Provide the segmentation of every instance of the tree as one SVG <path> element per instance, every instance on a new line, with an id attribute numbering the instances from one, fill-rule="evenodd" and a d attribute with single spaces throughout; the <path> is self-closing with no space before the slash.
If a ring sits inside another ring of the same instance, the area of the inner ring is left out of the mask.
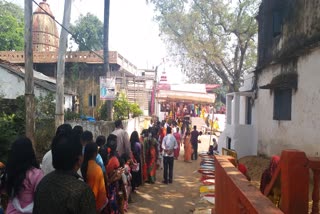
<path id="1" fill-rule="evenodd" d="M 103 24 L 99 19 L 98 17 L 90 13 L 87 13 L 84 17 L 82 14 L 71 28 L 72 31 L 76 39 L 72 39 L 79 44 L 79 50 L 81 51 L 96 50 L 102 50 L 103 48 Z"/>
<path id="2" fill-rule="evenodd" d="M 121 92 L 117 97 L 115 101 L 113 106 L 114 108 L 114 114 L 113 116 L 115 120 L 118 119 L 128 119 L 129 117 L 130 112 L 132 116 L 133 117 L 137 117 L 143 114 L 143 113 L 138 104 L 134 103 L 130 103 L 127 98 L 126 94 L 123 92 Z M 102 114 L 105 114 L 104 111 L 108 110 L 104 108 L 101 108 L 100 113 L 102 117 Z"/>
<path id="3" fill-rule="evenodd" d="M 255 66 L 256 62 L 256 42 L 257 24 L 254 17 L 258 7 L 258 0 L 240 0 L 236 1 L 218 0 L 151 0 L 150 2 L 154 4 L 156 13 L 155 19 L 159 24 L 162 36 L 168 45 L 174 59 L 176 59 L 183 69 L 183 72 L 189 77 L 192 82 L 218 83 L 221 82 L 228 87 L 229 91 L 238 91 L 240 85 L 243 80 L 243 75 Z"/>
<path id="4" fill-rule="evenodd" d="M 22 8 L 15 4 L 6 1 L 0 0 L 0 51 L 10 51 L 14 50 L 19 51 L 23 50 L 24 46 L 24 13 Z"/>
<path id="5" fill-rule="evenodd" d="M 125 93 L 121 92 L 117 97 L 115 101 L 114 102 L 114 106 L 113 104 L 114 110 L 114 118 L 115 120 L 120 119 L 128 119 L 129 115 L 130 107 L 129 102 L 127 98 Z"/>

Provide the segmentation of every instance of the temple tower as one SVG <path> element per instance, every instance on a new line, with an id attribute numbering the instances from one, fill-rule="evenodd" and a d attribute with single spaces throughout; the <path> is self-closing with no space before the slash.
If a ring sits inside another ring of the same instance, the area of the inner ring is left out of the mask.
<path id="1" fill-rule="evenodd" d="M 41 5 L 34 11 L 33 16 L 33 51 L 38 52 L 53 52 L 58 51 L 59 43 L 59 36 L 56 24 L 54 20 L 54 17 L 52 13 L 49 4 L 45 1 L 47 0 L 44 0 L 38 4 Z"/>

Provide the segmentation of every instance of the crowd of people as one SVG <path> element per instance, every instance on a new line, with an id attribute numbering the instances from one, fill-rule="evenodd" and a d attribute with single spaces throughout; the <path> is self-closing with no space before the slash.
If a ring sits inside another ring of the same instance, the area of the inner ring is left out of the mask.
<path id="1" fill-rule="evenodd" d="M 129 135 L 123 128 L 121 120 L 116 120 L 115 125 L 115 130 L 107 137 L 100 135 L 94 141 L 92 133 L 79 126 L 72 127 L 68 124 L 64 124 L 58 127 L 51 144 L 51 149 L 44 156 L 40 165 L 37 161 L 31 140 L 25 137 L 19 138 L 12 144 L 6 165 L 0 163 L 1 181 L 1 192 L 8 196 L 7 203 L 2 199 L 7 214 L 30 213 L 106 213 L 114 214 L 128 212 L 131 194 L 137 191 L 140 185 L 144 183 L 155 184 L 157 169 L 163 169 L 163 178 L 162 183 L 167 185 L 173 182 L 173 172 L 174 162 L 180 155 L 180 147 L 184 146 L 184 162 L 190 162 L 197 159 L 197 147 L 200 142 L 198 138 L 202 133 L 197 131 L 196 125 L 192 131 L 188 130 L 185 134 L 181 134 L 179 127 L 170 124 L 155 122 L 147 129 L 143 130 L 139 138 L 139 134 L 136 130 Z M 279 157 L 273 157 L 269 168 L 263 173 L 260 190 L 263 193 L 266 186 L 270 181 L 275 169 L 279 162 Z M 209 149 L 208 154 L 215 154 L 218 147 L 217 141 L 213 138 L 213 144 Z M 250 180 L 245 166 L 237 163 L 239 170 Z"/>
<path id="2" fill-rule="evenodd" d="M 92 133 L 79 126 L 72 127 L 68 124 L 63 124 L 58 127 L 51 143 L 51 148 L 43 157 L 41 164 L 38 164 L 31 140 L 25 137 L 20 138 L 13 142 L 6 165 L 1 178 L 1 191 L 9 197 L 7 203 L 3 203 L 8 214 L 23 213 L 125 213 L 131 201 L 131 194 L 138 190 L 139 186 L 146 182 L 152 184 L 156 183 L 156 175 L 157 169 L 163 169 L 163 184 L 169 184 L 173 182 L 173 174 L 174 160 L 179 159 L 180 147 L 184 144 L 186 152 L 184 158 L 187 162 L 197 159 L 197 146 L 199 133 L 195 126 L 193 131 L 181 135 L 179 127 L 158 122 L 153 124 L 147 129 L 143 130 L 139 138 L 139 133 L 135 130 L 130 136 L 123 128 L 121 120 L 116 120 L 115 129 L 108 137 L 100 135 L 95 140 Z"/>

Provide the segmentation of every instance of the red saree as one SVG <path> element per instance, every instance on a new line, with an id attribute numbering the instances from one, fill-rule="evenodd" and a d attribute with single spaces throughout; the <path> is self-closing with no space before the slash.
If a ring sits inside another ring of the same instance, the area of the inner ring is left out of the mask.
<path id="1" fill-rule="evenodd" d="M 176 140 L 178 145 L 177 149 L 174 150 L 174 155 L 175 159 L 178 159 L 180 151 L 181 136 L 180 134 L 176 132 L 176 133 L 173 134 L 173 136 L 174 136 Z"/>
<path id="2" fill-rule="evenodd" d="M 156 168 L 157 154 L 157 141 L 153 138 L 151 139 L 145 139 L 144 145 L 145 161 L 146 166 L 147 182 L 154 183 L 156 179 L 156 172 L 157 166 Z"/>

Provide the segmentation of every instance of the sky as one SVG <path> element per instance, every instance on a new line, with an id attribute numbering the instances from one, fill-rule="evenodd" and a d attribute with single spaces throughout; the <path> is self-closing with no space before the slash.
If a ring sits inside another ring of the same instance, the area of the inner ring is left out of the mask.
<path id="1" fill-rule="evenodd" d="M 151 69 L 154 67 L 159 66 L 158 72 L 158 77 L 160 77 L 162 72 L 166 71 L 169 83 L 182 83 L 185 78 L 176 65 L 170 61 L 166 50 L 166 46 L 158 35 L 160 34 L 157 23 L 153 21 L 153 10 L 152 5 L 147 5 L 145 0 L 110 0 L 110 12 L 109 47 L 110 50 L 119 52 L 123 56 L 139 68 L 147 68 Z M 104 10 L 104 0 L 74 0 L 72 4 L 71 21 L 72 24 L 82 13 L 84 15 L 89 12 L 95 15 L 103 22 Z M 62 22 L 64 4 L 64 0 L 46 0 L 50 7 L 57 21 Z M 24 3 L 24 0 L 7 0 L 10 2 L 15 3 L 23 7 Z M 33 4 L 34 11 L 38 5 Z M 36 0 L 37 2 L 41 2 L 43 0 Z"/>

